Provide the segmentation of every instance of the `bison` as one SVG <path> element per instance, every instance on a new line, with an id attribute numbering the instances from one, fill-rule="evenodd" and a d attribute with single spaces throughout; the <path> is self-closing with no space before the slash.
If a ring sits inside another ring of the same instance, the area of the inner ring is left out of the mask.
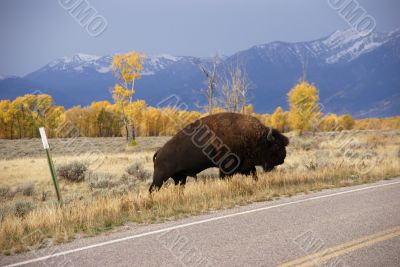
<path id="1" fill-rule="evenodd" d="M 289 142 L 288 138 L 275 129 L 264 126 L 258 119 L 253 116 L 227 112 L 210 115 L 195 121 L 185 127 L 181 130 L 161 148 L 154 154 L 153 158 L 154 168 L 153 181 L 149 189 L 150 192 L 161 187 L 164 182 L 171 178 L 173 179 L 176 185 L 180 184 L 185 185 L 187 176 L 196 177 L 196 174 L 210 167 L 218 167 L 221 178 L 238 173 L 246 175 L 252 174 L 256 180 L 256 166 L 262 166 L 265 171 L 271 171 L 274 167 L 283 163 L 286 156 L 286 147 Z"/>

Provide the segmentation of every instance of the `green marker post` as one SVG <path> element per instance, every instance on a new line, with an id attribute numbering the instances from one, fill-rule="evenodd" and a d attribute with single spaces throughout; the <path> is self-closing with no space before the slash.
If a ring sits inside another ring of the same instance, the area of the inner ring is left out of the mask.
<path id="1" fill-rule="evenodd" d="M 62 200 L 60 191 L 56 172 L 51 156 L 49 149 L 49 145 L 47 139 L 46 132 L 45 134 L 45 129 L 42 127 L 40 127 L 39 130 L 40 134 L 44 149 L 45 149 L 47 157 L 49 167 L 52 178 L 56 193 L 57 197 L 59 203 L 62 204 Z"/>

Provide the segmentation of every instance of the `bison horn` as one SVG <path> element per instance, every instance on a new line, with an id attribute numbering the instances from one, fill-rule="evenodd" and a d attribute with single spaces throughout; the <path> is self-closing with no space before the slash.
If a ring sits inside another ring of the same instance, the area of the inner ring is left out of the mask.
<path id="1" fill-rule="evenodd" d="M 272 141 L 276 140 L 275 139 L 272 134 L 272 128 L 269 128 L 269 131 L 267 136 L 267 140 L 272 142 Z"/>

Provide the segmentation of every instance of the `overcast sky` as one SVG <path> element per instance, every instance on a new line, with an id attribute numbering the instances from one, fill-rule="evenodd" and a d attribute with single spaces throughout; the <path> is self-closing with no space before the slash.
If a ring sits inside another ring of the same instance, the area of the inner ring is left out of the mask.
<path id="1" fill-rule="evenodd" d="M 60 57 L 77 53 L 105 55 L 132 50 L 137 50 L 149 54 L 165 53 L 175 55 L 210 56 L 217 52 L 224 55 L 229 55 L 257 44 L 261 44 L 273 41 L 306 41 L 321 38 L 338 29 L 344 29 L 349 27 L 336 11 L 329 6 L 327 0 L 202 0 L 113 0 L 87 0 L 107 21 L 108 25 L 104 32 L 98 37 L 91 37 L 59 3 L 77 0 L 0 0 L 0 34 L 1 38 L 0 57 L 0 75 L 24 75 Z M 376 19 L 376 30 L 386 32 L 400 27 L 400 0 L 357 0 L 360 5 L 372 16 Z"/>

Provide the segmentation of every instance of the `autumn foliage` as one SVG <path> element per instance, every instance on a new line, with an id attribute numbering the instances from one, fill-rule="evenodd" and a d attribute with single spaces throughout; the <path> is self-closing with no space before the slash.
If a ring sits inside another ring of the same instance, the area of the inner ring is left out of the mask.
<path id="1" fill-rule="evenodd" d="M 141 72 L 143 69 L 143 62 L 145 58 L 144 54 L 133 51 L 126 54 L 118 54 L 113 57 L 112 68 L 115 76 L 119 82 L 115 84 L 113 92 L 112 91 L 113 98 L 119 109 L 124 126 L 126 139 L 131 141 L 128 142 L 133 145 L 135 144 L 136 129 L 134 117 L 132 114 L 133 110 L 139 112 L 141 111 L 136 108 L 140 105 L 133 105 L 133 96 L 135 93 L 135 80 L 141 78 Z"/>
<path id="2" fill-rule="evenodd" d="M 288 115 L 288 120 L 291 126 L 291 128 L 300 132 L 311 130 L 315 130 L 317 124 L 319 123 L 321 114 L 319 104 L 318 106 L 319 96 L 318 91 L 316 87 L 312 85 L 305 81 L 301 81 L 301 82 L 297 84 L 289 91 L 288 96 L 288 100 L 290 108 Z"/>
<path id="3" fill-rule="evenodd" d="M 83 136 L 88 137 L 120 137 L 126 135 L 121 108 L 118 104 L 105 101 L 94 102 L 87 107 L 75 106 L 65 111 L 64 107 L 55 105 L 51 96 L 47 95 L 28 95 L 17 97 L 14 101 L 6 100 L 0 100 L 0 138 L 10 139 L 39 137 L 38 127 L 44 125 L 50 138 L 59 137 Z M 141 136 L 154 136 L 173 135 L 180 129 L 190 122 L 206 115 L 196 111 L 177 110 L 172 108 L 161 109 L 148 106 L 144 100 L 138 100 L 126 104 L 126 115 L 136 122 L 136 135 Z M 320 119 L 317 129 L 319 131 L 337 131 L 351 129 L 365 130 L 370 129 L 400 129 L 400 117 L 353 120 L 350 115 L 344 115 L 328 114 Z M 257 114 L 252 111 L 252 106 L 248 105 L 245 112 L 253 115 L 266 125 L 274 127 L 285 132 L 290 131 L 294 129 L 288 120 L 290 112 L 278 107 L 273 114 Z M 223 108 L 214 109 L 214 113 L 223 112 Z M 71 125 L 75 128 L 71 132 Z"/>
<path id="4" fill-rule="evenodd" d="M 0 100 L 0 138 L 9 139 L 32 138 L 39 137 L 38 128 L 44 125 L 49 138 L 78 136 L 91 137 L 115 137 L 128 136 L 127 126 L 135 122 L 135 135 L 140 136 L 154 136 L 173 135 L 189 123 L 208 114 L 195 111 L 178 110 L 173 108 L 160 109 L 148 106 L 144 100 L 131 101 L 131 97 L 134 91 L 120 84 L 116 84 L 113 92 L 114 104 L 107 101 L 97 101 L 86 107 L 76 106 L 66 110 L 61 106 L 55 105 L 52 97 L 45 94 L 35 95 L 29 94 L 18 97 L 14 100 Z M 255 114 L 251 104 L 244 107 L 242 112 L 256 117 L 267 126 L 271 126 L 285 132 L 296 130 L 301 133 L 305 131 L 338 131 L 354 129 L 358 130 L 377 129 L 400 129 L 400 117 L 363 119 L 359 120 L 354 120 L 351 115 L 322 114 L 318 104 L 318 91 L 316 87 L 302 80 L 288 93 L 289 111 L 285 111 L 282 107 L 277 107 L 272 114 Z M 121 75 L 129 78 L 138 78 L 140 74 L 129 75 L 122 70 Z M 227 110 L 220 107 L 214 107 L 213 113 L 223 112 Z"/>
<path id="5" fill-rule="evenodd" d="M 21 138 L 31 138 L 39 136 L 38 127 L 43 126 L 48 129 L 47 133 L 49 137 L 56 137 L 56 130 L 60 124 L 64 119 L 64 108 L 61 106 L 55 106 L 52 97 L 44 94 L 34 95 L 27 94 L 23 96 L 17 97 L 14 101 L 6 100 L 0 100 L 0 138 L 6 138 L 10 139 Z"/>

